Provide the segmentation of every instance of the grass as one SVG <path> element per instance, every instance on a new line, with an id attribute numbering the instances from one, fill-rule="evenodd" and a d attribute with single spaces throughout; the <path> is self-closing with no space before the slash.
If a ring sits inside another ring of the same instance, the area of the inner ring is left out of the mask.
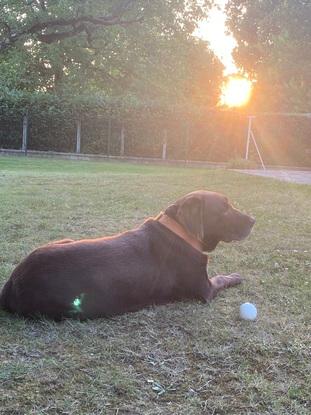
<path id="1" fill-rule="evenodd" d="M 311 332 L 310 328 L 311 276 L 311 186 L 297 185 L 220 170 L 133 165 L 125 163 L 60 161 L 0 157 L 0 281 L 4 283 L 17 263 L 34 248 L 49 241 L 67 237 L 78 238 L 112 234 L 138 225 L 147 217 L 156 214 L 176 198 L 192 190 L 204 188 L 224 192 L 240 208 L 254 215 L 258 221 L 248 241 L 237 244 L 222 244 L 210 256 L 210 274 L 239 271 L 245 278 L 243 285 L 225 292 L 208 305 L 197 303 L 179 303 L 152 308 L 110 319 L 101 319 L 84 323 L 69 320 L 59 324 L 48 321 L 27 321 L 0 312 L 0 414 L 54 414 L 162 415 L 233 414 L 309 414 L 311 394 Z M 259 316 L 257 322 L 243 322 L 238 319 L 239 304 L 250 301 L 257 305 Z"/>

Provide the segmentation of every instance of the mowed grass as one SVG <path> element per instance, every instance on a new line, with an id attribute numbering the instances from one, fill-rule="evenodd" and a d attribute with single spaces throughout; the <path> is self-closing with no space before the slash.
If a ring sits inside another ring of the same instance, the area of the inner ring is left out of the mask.
<path id="1" fill-rule="evenodd" d="M 76 238 L 108 235 L 129 229 L 141 223 L 146 217 L 155 215 L 181 195 L 197 189 L 208 189 L 225 193 L 237 207 L 255 216 L 257 223 L 249 239 L 239 244 L 221 244 L 210 256 L 210 274 L 240 272 L 244 278 L 244 284 L 224 292 L 210 304 L 179 303 L 156 307 L 109 319 L 81 322 L 67 320 L 59 324 L 48 321 L 29 321 L 0 312 L 0 414 L 113 414 L 117 415 L 198 414 L 310 414 L 311 380 L 311 187 L 238 174 L 230 171 L 111 163 L 78 162 L 14 158 L 0 158 L 0 280 L 2 285 L 18 262 L 38 245 L 66 237 Z M 241 321 L 238 316 L 239 305 L 247 301 L 256 303 L 259 315 L 256 322 Z"/>

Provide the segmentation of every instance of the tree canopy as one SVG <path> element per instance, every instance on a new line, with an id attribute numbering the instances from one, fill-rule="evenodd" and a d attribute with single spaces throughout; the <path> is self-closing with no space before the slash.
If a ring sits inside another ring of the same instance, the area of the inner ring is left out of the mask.
<path id="1" fill-rule="evenodd" d="M 230 28 L 238 42 L 238 46 L 235 51 L 235 57 L 237 61 L 250 75 L 258 81 L 255 90 L 254 103 L 258 109 L 285 111 L 301 111 L 311 112 L 311 28 L 311 2 L 307 0 L 288 1 L 284 0 L 230 0 L 227 9 L 230 19 Z"/>
<path id="2" fill-rule="evenodd" d="M 145 100 L 163 100 L 174 102 L 194 100 L 195 102 L 207 104 L 215 101 L 222 67 L 220 63 L 208 49 L 205 43 L 193 37 L 192 33 L 199 20 L 204 17 L 210 5 L 210 1 L 197 2 L 196 0 L 153 1 L 133 0 L 30 0 L 26 1 L 12 0 L 0 0 L 0 85 L 10 90 L 34 92 L 42 91 L 60 95 L 101 93 L 106 96 L 133 95 Z"/>

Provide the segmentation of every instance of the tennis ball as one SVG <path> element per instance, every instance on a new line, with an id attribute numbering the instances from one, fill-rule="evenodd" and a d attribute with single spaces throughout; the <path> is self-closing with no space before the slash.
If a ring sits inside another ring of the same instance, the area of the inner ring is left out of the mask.
<path id="1" fill-rule="evenodd" d="M 242 303 L 240 307 L 240 317 L 245 320 L 248 320 L 253 321 L 256 319 L 257 315 L 257 310 L 255 305 L 251 303 Z"/>

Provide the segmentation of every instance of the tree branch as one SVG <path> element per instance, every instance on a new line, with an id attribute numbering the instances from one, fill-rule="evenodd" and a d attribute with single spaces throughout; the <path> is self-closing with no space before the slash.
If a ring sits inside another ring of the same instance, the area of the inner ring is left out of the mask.
<path id="1" fill-rule="evenodd" d="M 0 52 L 14 45 L 14 43 L 28 35 L 35 35 L 39 41 L 49 44 L 69 38 L 73 37 L 84 32 L 87 36 L 89 42 L 91 38 L 90 35 L 95 27 L 105 27 L 117 25 L 125 26 L 140 22 L 143 20 L 143 16 L 130 19 L 125 19 L 123 18 L 125 14 L 137 0 L 126 0 L 116 6 L 111 14 L 104 16 L 96 16 L 88 15 L 70 18 L 57 18 L 34 23 L 27 28 L 21 31 L 12 32 L 6 22 L 1 22 L 4 27 L 6 28 L 7 34 L 4 39 L 0 43 Z M 39 1 L 41 7 L 46 9 L 45 1 Z"/>
<path id="2" fill-rule="evenodd" d="M 85 22 L 91 23 L 95 26 L 108 26 L 119 25 L 124 26 L 143 21 L 142 18 L 140 18 L 129 20 L 124 20 L 114 19 L 110 21 L 106 19 L 104 20 L 100 18 L 84 17 L 85 18 L 71 19 L 75 21 L 67 25 L 72 25 L 72 29 L 59 32 L 47 33 L 39 33 L 33 26 L 28 33 L 35 34 L 40 41 L 48 44 L 53 43 L 57 41 L 76 36 L 78 33 L 85 32 L 89 36 L 91 29 L 87 27 L 84 23 Z M 47 27 L 60 26 L 65 26 L 59 22 L 45 22 L 48 24 Z M 81 21 L 83 23 L 76 24 Z"/>

